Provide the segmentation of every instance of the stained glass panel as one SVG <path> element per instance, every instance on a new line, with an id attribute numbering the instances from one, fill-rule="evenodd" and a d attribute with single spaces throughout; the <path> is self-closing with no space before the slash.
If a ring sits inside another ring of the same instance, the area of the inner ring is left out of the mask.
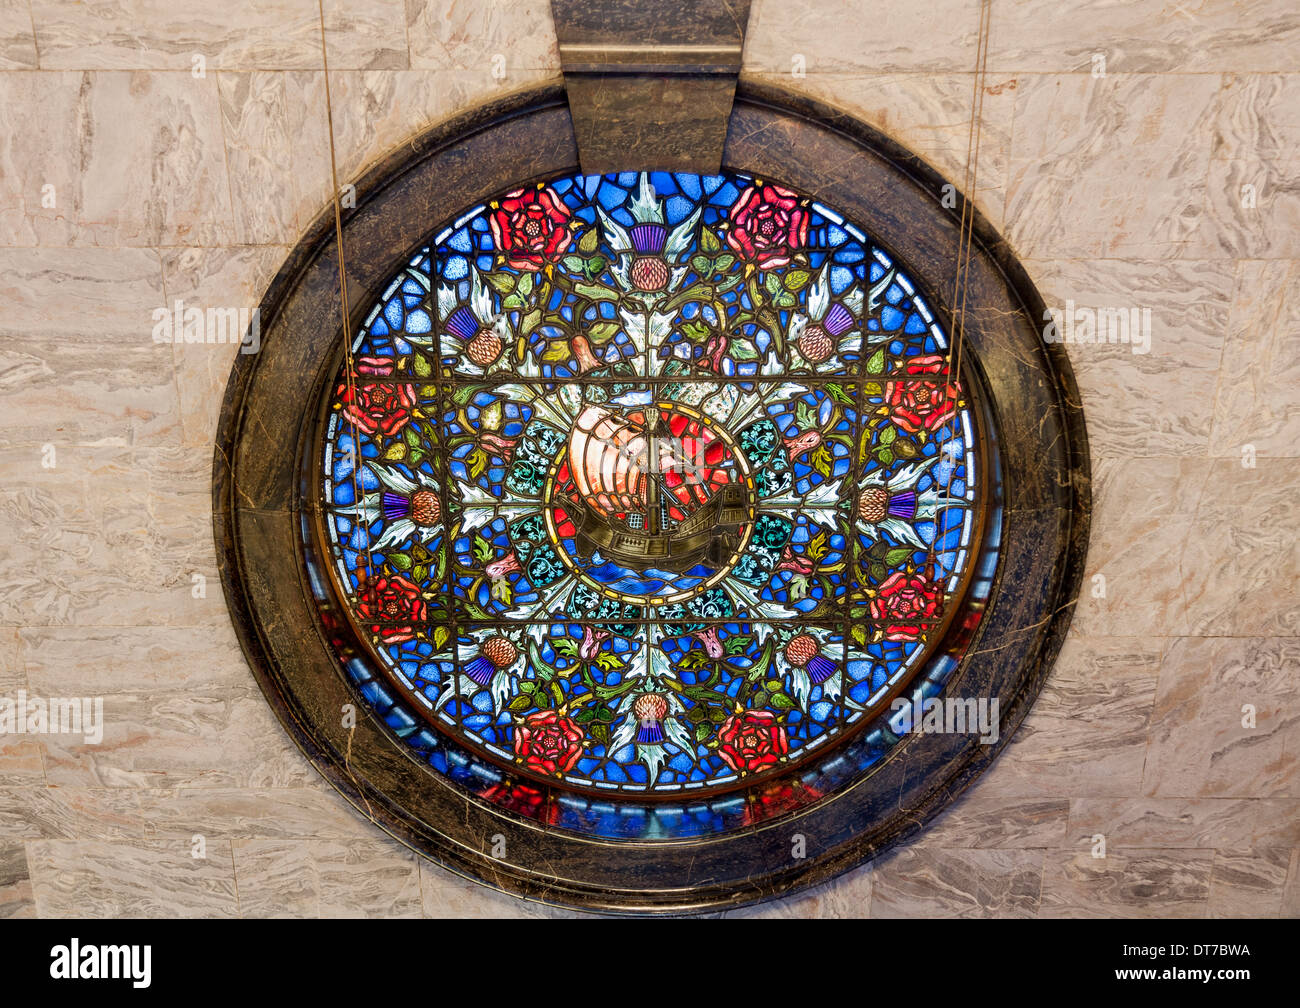
<path id="1" fill-rule="evenodd" d="M 398 733 L 444 732 L 502 767 L 570 788 L 667 798 L 749 784 L 831 746 L 878 713 L 913 679 L 969 576 L 982 490 L 973 413 L 948 365 L 946 335 L 902 264 L 835 210 L 772 182 L 742 175 L 631 174 L 565 177 L 515 190 L 465 212 L 409 261 L 367 314 L 333 390 L 321 454 L 322 512 L 334 577 L 386 683 L 367 695 Z"/>

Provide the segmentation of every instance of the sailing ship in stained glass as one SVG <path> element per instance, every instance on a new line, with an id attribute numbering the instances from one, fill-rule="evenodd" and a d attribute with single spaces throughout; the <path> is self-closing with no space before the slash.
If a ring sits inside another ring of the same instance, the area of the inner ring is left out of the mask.
<path id="1" fill-rule="evenodd" d="M 459 216 L 401 269 L 355 333 L 324 424 L 320 494 L 333 574 L 400 714 L 385 714 L 398 732 L 443 731 L 505 770 L 572 789 L 654 797 L 718 791 L 762 779 L 834 744 L 881 712 L 918 672 L 967 581 L 979 509 L 978 435 L 937 319 L 902 264 L 835 210 L 766 179 L 733 174 L 572 175 L 514 190 Z"/>

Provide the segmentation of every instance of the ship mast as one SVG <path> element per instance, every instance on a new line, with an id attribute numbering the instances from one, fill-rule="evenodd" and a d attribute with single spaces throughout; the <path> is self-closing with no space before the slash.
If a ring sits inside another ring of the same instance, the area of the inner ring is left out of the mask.
<path id="1" fill-rule="evenodd" d="M 658 443 L 660 438 L 661 416 L 660 411 L 652 406 L 645 409 L 645 430 L 647 458 L 646 491 L 645 497 L 646 507 L 645 531 L 648 536 L 655 537 L 662 533 L 660 500 Z"/>

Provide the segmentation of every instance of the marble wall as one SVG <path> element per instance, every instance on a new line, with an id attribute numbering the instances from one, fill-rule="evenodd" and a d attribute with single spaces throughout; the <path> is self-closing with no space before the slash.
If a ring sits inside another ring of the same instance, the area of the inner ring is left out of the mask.
<path id="1" fill-rule="evenodd" d="M 1300 565 L 1295 530 L 1300 468 L 1300 14 L 1291 0 L 994 1 L 974 192 L 983 212 L 1001 229 L 1050 304 L 1150 309 L 1149 353 L 1124 344 L 1068 346 L 1085 400 L 1097 486 L 1087 589 L 1060 660 L 1020 734 L 990 772 L 914 844 L 801 897 L 745 911 L 745 915 L 1300 916 Z M 98 747 L 60 736 L 0 736 L 0 916 L 191 915 L 509 915 L 554 913 L 485 890 L 423 862 L 364 822 L 316 776 L 274 720 L 243 661 L 225 612 L 210 538 L 210 447 L 234 347 L 155 344 L 152 311 L 167 304 L 252 307 L 331 188 L 317 0 L 0 0 L 0 517 L 7 533 L 0 589 L 0 695 L 103 695 L 107 727 Z M 430 123 L 501 91 L 559 78 L 558 55 L 546 0 L 325 0 L 324 18 L 341 178 L 349 178 Z M 864 116 L 961 183 L 966 170 L 978 8 L 974 0 L 878 5 L 856 0 L 755 0 L 743 72 L 800 89 Z"/>

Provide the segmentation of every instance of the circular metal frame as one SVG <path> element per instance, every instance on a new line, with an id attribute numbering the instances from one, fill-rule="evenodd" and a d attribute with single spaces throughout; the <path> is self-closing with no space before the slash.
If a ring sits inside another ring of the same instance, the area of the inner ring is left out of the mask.
<path id="1" fill-rule="evenodd" d="M 321 214 L 271 285 L 261 306 L 261 351 L 237 359 L 227 390 L 214 458 L 214 531 L 225 593 L 246 658 L 277 716 L 316 768 L 362 813 L 399 840 L 458 873 L 528 899 L 604 911 L 667 913 L 723 908 L 775 897 L 830 878 L 910 836 L 958 795 L 1004 748 L 1037 694 L 1062 644 L 1083 575 L 1090 514 L 1090 473 L 1085 429 L 1074 378 L 1062 348 L 1040 340 L 1043 302 L 998 235 L 970 208 L 975 235 L 966 283 L 963 374 L 977 381 L 982 430 L 997 449 L 999 502 L 982 535 L 997 563 L 987 601 L 953 608 L 930 664 L 944 669 L 947 695 L 999 699 L 998 742 L 982 746 L 974 735 L 906 734 L 881 755 L 862 731 L 830 747 L 815 772 L 734 800 L 720 831 L 685 833 L 672 840 L 619 840 L 616 832 L 584 832 L 538 808 L 556 810 L 549 795 L 529 808 L 451 774 L 443 776 L 415 759 L 379 717 L 367 716 L 354 671 L 369 660 L 312 556 L 311 472 L 323 388 L 338 371 L 342 342 L 333 212 Z M 906 265 L 950 333 L 942 290 L 952 290 L 962 207 L 944 208 L 945 180 L 913 155 L 852 117 L 780 90 L 741 83 L 723 156 L 726 167 L 783 180 L 847 212 Z M 507 188 L 578 167 L 572 124 L 562 88 L 550 87 L 506 98 L 433 128 L 377 165 L 357 184 L 358 205 L 343 218 L 350 302 L 366 306 L 415 247 L 457 211 Z M 791 837 L 802 834 L 807 857 L 791 859 Z"/>

